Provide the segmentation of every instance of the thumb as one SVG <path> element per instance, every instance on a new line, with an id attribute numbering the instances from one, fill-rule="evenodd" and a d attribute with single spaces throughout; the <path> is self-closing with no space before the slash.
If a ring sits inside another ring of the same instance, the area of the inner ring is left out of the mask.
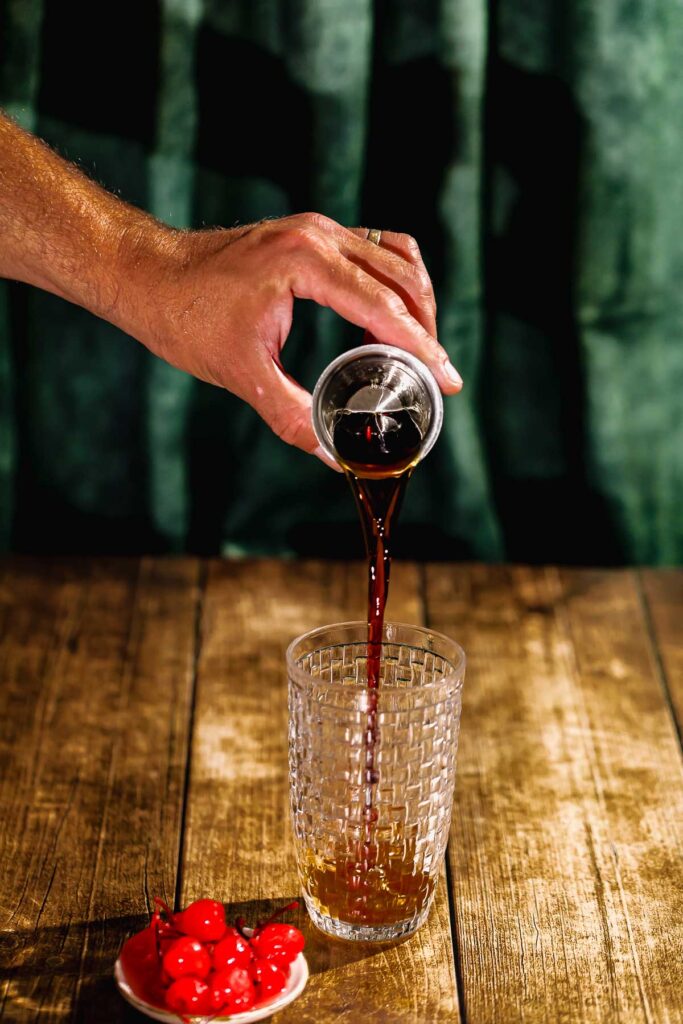
<path id="1" fill-rule="evenodd" d="M 251 403 L 256 411 L 282 441 L 317 457 L 327 465 L 337 471 L 343 472 L 337 462 L 329 457 L 320 445 L 313 429 L 311 416 L 312 396 L 291 377 L 282 368 L 275 360 L 270 359 L 260 379 Z"/>

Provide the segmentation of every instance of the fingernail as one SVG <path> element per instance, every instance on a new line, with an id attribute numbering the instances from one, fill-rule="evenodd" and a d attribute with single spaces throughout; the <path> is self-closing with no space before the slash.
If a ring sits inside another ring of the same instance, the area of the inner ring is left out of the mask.
<path id="1" fill-rule="evenodd" d="M 313 454 L 331 468 L 338 472 L 343 472 L 341 466 L 334 459 L 333 460 L 321 446 L 319 446 L 314 450 Z"/>
<path id="2" fill-rule="evenodd" d="M 443 368 L 446 376 L 454 385 L 462 386 L 463 382 L 462 378 L 458 372 L 448 359 L 444 361 Z"/>

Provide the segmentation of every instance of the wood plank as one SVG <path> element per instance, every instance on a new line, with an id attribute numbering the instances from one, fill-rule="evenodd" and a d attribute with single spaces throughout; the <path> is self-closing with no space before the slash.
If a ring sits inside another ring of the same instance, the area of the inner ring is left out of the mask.
<path id="1" fill-rule="evenodd" d="M 641 579 L 658 655 L 663 674 L 663 683 L 667 690 L 677 721 L 679 736 L 683 735 L 683 570 L 679 569 L 641 570 Z"/>
<path id="2" fill-rule="evenodd" d="M 656 672 L 635 581 L 631 573 L 434 566 L 428 568 L 427 611 L 429 623 L 461 641 L 468 654 L 456 804 L 449 853 L 466 1014 L 469 1024 L 496 1022 L 677 1022 L 683 1020 L 682 922 L 683 778 L 680 752 Z"/>
<path id="3" fill-rule="evenodd" d="M 231 904 L 230 914 L 243 914 L 250 921 L 299 895 L 289 819 L 285 647 L 296 635 L 323 623 L 365 617 L 365 570 L 358 564 L 249 562 L 211 565 L 203 613 L 183 878 L 183 903 L 209 892 Z M 358 1018 L 383 1024 L 458 1021 L 458 1013 L 446 886 L 441 883 L 429 922 L 409 941 L 391 949 L 359 948 L 329 941 L 317 934 L 304 913 L 298 918 L 307 936 L 307 954 L 313 974 L 305 993 L 277 1019 L 285 1024 L 357 1023 Z M 419 571 L 414 565 L 396 565 L 388 612 L 395 620 L 421 621 Z"/>
<path id="4" fill-rule="evenodd" d="M 2 946 L 0 1021 L 118 1021 L 132 1019 L 112 982 L 112 966 L 123 938 L 146 923 L 151 895 L 174 898 L 193 673 L 198 566 L 195 560 L 161 561 L 34 562 L 20 560 L 7 566 L 0 585 L 0 619 L 4 639 L 0 654 L 0 818 L 7 826 L 0 833 L 0 935 Z"/>

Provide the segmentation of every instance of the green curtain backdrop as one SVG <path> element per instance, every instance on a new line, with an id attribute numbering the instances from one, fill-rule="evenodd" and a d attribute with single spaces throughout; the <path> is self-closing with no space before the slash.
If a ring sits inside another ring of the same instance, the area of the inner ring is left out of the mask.
<path id="1" fill-rule="evenodd" d="M 536 561 L 673 563 L 683 556 L 683 5 L 677 0 L 460 0 L 121 0 L 107 11 L 85 0 L 0 0 L 0 105 L 109 188 L 175 226 L 226 225 L 316 208 L 341 222 L 405 230 L 418 238 L 437 289 L 440 337 L 467 382 L 462 395 L 448 401 L 442 438 L 409 487 L 401 534 L 404 554 Z M 347 554 L 361 550 L 355 511 L 343 479 L 276 440 L 253 412 L 225 393 L 198 383 L 149 356 L 136 342 L 81 310 L 23 285 L 0 284 L 0 542 L 7 548 L 36 551 L 170 551 Z M 284 362 L 310 385 L 332 356 L 361 340 L 358 332 L 323 310 L 301 303 Z"/>

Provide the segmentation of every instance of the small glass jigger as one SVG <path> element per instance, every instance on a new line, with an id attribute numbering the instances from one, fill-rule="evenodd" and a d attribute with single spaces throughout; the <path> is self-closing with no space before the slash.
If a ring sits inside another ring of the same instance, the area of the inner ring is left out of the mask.
<path id="1" fill-rule="evenodd" d="M 413 355 L 399 348 L 383 344 L 373 344 L 355 348 L 340 355 L 324 370 L 313 391 L 312 414 L 313 427 L 320 444 L 328 456 L 341 462 L 334 444 L 334 431 L 341 417 L 353 413 L 361 413 L 375 417 L 380 432 L 392 431 L 395 413 L 406 411 L 422 439 L 413 461 L 418 462 L 430 451 L 438 436 L 443 422 L 443 403 L 439 386 L 427 366 Z"/>

